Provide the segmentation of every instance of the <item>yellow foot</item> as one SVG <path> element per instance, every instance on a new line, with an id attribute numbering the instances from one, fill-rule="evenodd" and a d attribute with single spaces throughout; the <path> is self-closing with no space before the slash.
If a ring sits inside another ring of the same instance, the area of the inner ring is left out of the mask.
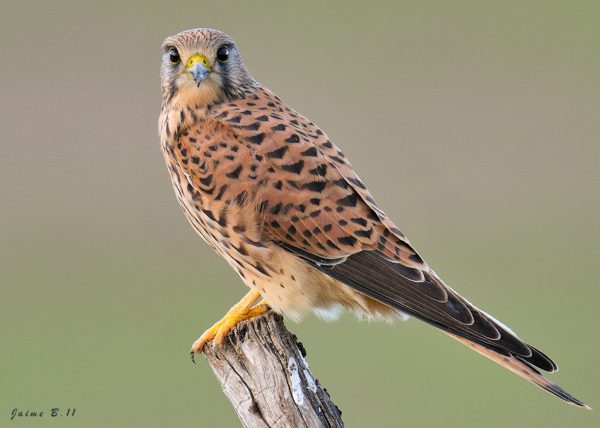
<path id="1" fill-rule="evenodd" d="M 202 334 L 193 344 L 191 350 L 191 357 L 194 362 L 194 356 L 201 353 L 205 344 L 213 340 L 213 346 L 220 346 L 228 333 L 240 322 L 263 314 L 269 310 L 268 304 L 263 303 L 253 306 L 256 301 L 260 298 L 260 294 L 256 291 L 252 290 L 238 303 L 229 310 L 225 316 Z"/>

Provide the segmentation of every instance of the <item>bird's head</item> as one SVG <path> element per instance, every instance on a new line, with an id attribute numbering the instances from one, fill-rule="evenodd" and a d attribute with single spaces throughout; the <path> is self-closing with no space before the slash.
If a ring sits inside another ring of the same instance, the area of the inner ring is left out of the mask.
<path id="1" fill-rule="evenodd" d="M 165 39 L 162 46 L 162 58 L 161 75 L 163 98 L 164 102 L 177 102 L 178 104 L 204 106 L 220 102 L 241 95 L 246 91 L 254 88 L 258 85 L 247 70 L 232 38 L 226 34 L 216 30 L 203 28 L 184 31 L 178 34 Z"/>

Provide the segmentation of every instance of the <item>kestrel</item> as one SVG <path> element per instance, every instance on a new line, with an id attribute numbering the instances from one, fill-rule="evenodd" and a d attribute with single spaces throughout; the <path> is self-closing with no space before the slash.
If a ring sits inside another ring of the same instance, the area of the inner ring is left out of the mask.
<path id="1" fill-rule="evenodd" d="M 193 344 L 191 353 L 201 353 L 205 344 L 212 340 L 217 346 L 238 322 L 262 314 L 270 308 L 295 320 L 312 311 L 323 318 L 334 318 L 344 310 L 372 320 L 392 320 L 410 315 L 438 328 L 454 338 L 568 403 L 587 408 L 585 404 L 542 375 L 538 370 L 553 372 L 559 368 L 548 356 L 519 338 L 512 330 L 469 302 L 441 280 L 415 250 L 409 241 L 380 208 L 343 153 L 318 126 L 283 102 L 280 98 L 253 78 L 246 68 L 233 39 L 222 32 L 210 29 L 192 29 L 168 38 L 163 42 L 161 71 L 162 103 L 159 125 L 161 144 L 176 196 L 188 220 L 199 235 L 233 267 L 251 291 Z"/>

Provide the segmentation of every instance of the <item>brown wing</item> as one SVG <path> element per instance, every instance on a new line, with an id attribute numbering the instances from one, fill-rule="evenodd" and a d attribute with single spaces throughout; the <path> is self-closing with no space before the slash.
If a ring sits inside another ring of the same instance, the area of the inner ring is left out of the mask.
<path id="1" fill-rule="evenodd" d="M 527 362 L 545 370 L 553 371 L 558 368 L 547 356 L 522 341 L 495 320 L 469 303 L 439 279 L 412 247 L 408 241 L 378 206 L 343 154 L 318 127 L 285 105 L 273 93 L 261 88 L 257 93 L 212 113 L 214 118 L 229 125 L 238 141 L 243 143 L 260 162 L 264 182 L 258 189 L 255 198 L 264 217 L 265 233 L 283 247 L 295 253 L 325 273 L 371 297 L 458 336 L 463 337 L 502 352 L 508 352 Z"/>
<path id="2" fill-rule="evenodd" d="M 441 281 L 411 246 L 409 242 L 379 207 L 342 153 L 317 126 L 281 102 L 279 98 L 266 89 L 260 88 L 256 93 L 211 111 L 212 118 L 228 127 L 236 142 L 250 154 L 244 157 L 255 161 L 249 173 L 257 179 L 257 184 L 242 193 L 250 192 L 264 227 L 263 232 L 268 238 L 326 274 L 381 302 L 418 318 L 443 330 L 451 336 L 571 404 L 586 407 L 581 402 L 541 375 L 534 367 L 549 371 L 557 371 L 557 365 L 543 353 L 524 342 L 495 319 L 472 305 Z"/>

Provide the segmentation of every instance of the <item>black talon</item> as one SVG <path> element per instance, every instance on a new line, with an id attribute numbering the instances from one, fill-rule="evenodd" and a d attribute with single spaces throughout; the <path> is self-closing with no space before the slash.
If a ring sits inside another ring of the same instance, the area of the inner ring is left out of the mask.
<path id="1" fill-rule="evenodd" d="M 195 353 L 192 349 L 192 351 L 190 351 L 190 355 L 191 361 L 195 364 L 196 364 L 195 357 Z"/>

